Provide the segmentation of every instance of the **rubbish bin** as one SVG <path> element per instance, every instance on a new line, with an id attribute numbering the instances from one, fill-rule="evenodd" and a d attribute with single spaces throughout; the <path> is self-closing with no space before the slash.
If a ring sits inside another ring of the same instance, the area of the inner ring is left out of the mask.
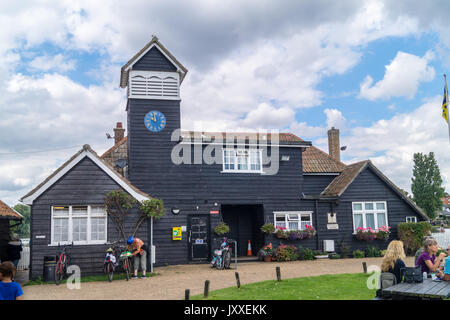
<path id="1" fill-rule="evenodd" d="M 57 262 L 56 256 L 45 256 L 44 259 L 43 282 L 54 282 L 55 280 L 56 260 Z"/>

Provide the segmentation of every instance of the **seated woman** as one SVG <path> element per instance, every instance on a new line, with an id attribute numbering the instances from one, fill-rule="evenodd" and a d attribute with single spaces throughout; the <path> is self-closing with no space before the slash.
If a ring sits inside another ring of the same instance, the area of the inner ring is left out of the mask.
<path id="1" fill-rule="evenodd" d="M 405 254 L 403 246 L 403 242 L 395 240 L 390 242 L 387 249 L 386 253 L 382 261 L 381 270 L 384 272 L 389 272 L 394 274 L 397 280 L 397 284 L 401 282 L 402 274 L 401 269 L 405 267 L 405 263 L 404 263 L 403 259 L 405 259 Z"/>
<path id="2" fill-rule="evenodd" d="M 439 271 L 437 274 L 437 276 L 443 280 L 448 281 L 450 281 L 450 244 L 447 249 L 447 252 L 448 256 L 445 261 L 445 267 L 443 271 Z"/>
<path id="3" fill-rule="evenodd" d="M 425 272 L 428 274 L 432 272 L 436 272 L 438 270 L 441 263 L 445 256 L 445 253 L 441 253 L 437 258 L 435 254 L 436 254 L 438 250 L 438 245 L 436 239 L 426 239 L 423 246 L 424 252 L 417 258 L 416 266 L 420 266 L 422 273 Z"/>

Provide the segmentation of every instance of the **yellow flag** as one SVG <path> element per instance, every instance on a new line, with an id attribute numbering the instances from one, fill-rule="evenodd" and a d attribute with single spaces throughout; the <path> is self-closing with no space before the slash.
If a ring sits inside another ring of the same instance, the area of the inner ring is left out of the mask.
<path id="1" fill-rule="evenodd" d="M 445 79 L 444 96 L 442 106 L 442 115 L 446 122 L 448 123 L 449 121 L 448 102 L 448 90 L 447 85 L 446 78 L 444 75 Z"/>

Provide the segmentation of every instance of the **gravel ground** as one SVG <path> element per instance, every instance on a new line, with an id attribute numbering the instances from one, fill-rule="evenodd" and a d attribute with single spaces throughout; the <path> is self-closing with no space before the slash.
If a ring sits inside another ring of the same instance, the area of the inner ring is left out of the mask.
<path id="1" fill-rule="evenodd" d="M 282 279 L 330 274 L 359 273 L 363 271 L 362 262 L 366 262 L 368 267 L 372 265 L 380 266 L 382 258 L 365 258 L 361 259 L 316 260 L 312 261 L 278 262 L 254 262 L 240 263 L 237 270 L 232 269 L 220 271 L 215 269 L 210 269 L 208 264 L 194 265 L 180 265 L 154 268 L 154 272 L 159 274 L 153 278 L 130 280 L 116 280 L 112 282 L 95 282 L 81 283 L 81 288 L 69 290 L 65 285 L 37 285 L 23 287 L 24 299 L 37 300 L 95 300 L 128 299 L 173 300 L 184 299 L 185 289 L 190 289 L 191 295 L 203 294 L 205 280 L 210 280 L 210 291 L 237 285 L 234 273 L 238 270 L 242 286 L 249 283 L 276 279 L 276 266 L 280 266 Z M 413 266 L 413 257 L 408 257 L 405 262 L 407 266 Z"/>

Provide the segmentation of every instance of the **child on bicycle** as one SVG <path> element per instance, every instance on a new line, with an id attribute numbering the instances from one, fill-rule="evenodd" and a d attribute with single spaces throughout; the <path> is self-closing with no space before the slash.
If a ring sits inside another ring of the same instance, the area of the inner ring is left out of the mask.
<path id="1" fill-rule="evenodd" d="M 13 282 L 12 279 L 14 277 L 16 270 L 13 263 L 9 261 L 7 261 L 0 264 L 0 300 L 21 300 L 23 293 L 21 286 L 17 282 Z"/>
<path id="2" fill-rule="evenodd" d="M 131 236 L 127 239 L 127 243 L 131 250 L 134 257 L 134 275 L 130 278 L 134 279 L 138 278 L 137 274 L 138 274 L 139 265 L 140 265 L 142 270 L 142 274 L 141 279 L 145 279 L 146 277 L 146 270 L 147 266 L 146 262 L 147 258 L 147 247 L 141 239 Z"/>

